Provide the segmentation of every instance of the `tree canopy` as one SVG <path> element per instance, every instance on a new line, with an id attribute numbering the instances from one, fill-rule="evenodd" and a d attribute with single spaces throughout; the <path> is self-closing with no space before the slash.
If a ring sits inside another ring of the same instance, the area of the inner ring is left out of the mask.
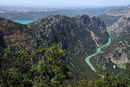
<path id="1" fill-rule="evenodd" d="M 44 47 L 40 46 L 38 49 L 30 50 L 22 50 L 24 49 L 17 50 L 15 47 L 11 46 L 10 46 L 3 51 L 0 56 L 1 63 L 0 68 L 0 86 L 5 87 L 28 87 L 32 86 L 37 87 L 56 87 L 63 86 L 64 83 L 71 78 L 71 71 L 70 67 L 61 60 L 62 56 L 64 53 L 64 51 L 55 45 L 51 46 L 53 47 Z"/>

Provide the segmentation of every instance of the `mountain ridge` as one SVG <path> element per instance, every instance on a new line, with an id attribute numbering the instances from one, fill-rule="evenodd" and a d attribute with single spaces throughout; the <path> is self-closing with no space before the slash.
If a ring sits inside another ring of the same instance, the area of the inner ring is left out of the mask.
<path id="1" fill-rule="evenodd" d="M 56 44 L 61 48 L 64 50 L 66 50 L 66 54 L 63 56 L 66 56 L 66 59 L 63 60 L 68 63 L 74 70 L 76 72 L 79 74 L 82 72 L 92 72 L 88 65 L 87 65 L 85 61 L 85 57 L 95 52 L 96 52 L 96 48 L 103 45 L 104 44 L 106 44 L 109 37 L 108 33 L 107 32 L 106 27 L 103 21 L 98 18 L 98 17 L 85 15 L 81 15 L 74 17 L 70 17 L 63 15 L 52 15 L 46 18 L 43 18 L 32 23 L 28 25 L 22 25 L 5 19 L 3 23 L 8 26 L 5 27 L 1 26 L 0 27 L 4 27 L 2 28 L 5 29 L 9 30 L 14 33 L 3 35 L 3 40 L 5 41 L 5 45 L 14 45 L 18 47 L 20 49 L 31 49 L 36 48 L 39 46 L 51 46 L 52 44 Z M 9 24 L 5 21 L 11 22 L 11 24 L 7 25 Z M 2 33 L 7 33 L 3 31 L 2 31 Z M 22 28 L 17 28 L 20 27 Z"/>

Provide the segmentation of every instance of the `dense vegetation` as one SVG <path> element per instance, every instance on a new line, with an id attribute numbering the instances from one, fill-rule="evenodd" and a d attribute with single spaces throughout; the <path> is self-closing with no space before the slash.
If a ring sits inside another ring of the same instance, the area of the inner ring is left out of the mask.
<path id="1" fill-rule="evenodd" d="M 16 23 L 12 21 L 6 19 L 0 18 L 0 33 L 2 33 L 0 38 L 0 46 L 4 48 L 3 44 L 6 46 L 10 45 L 14 45 L 20 48 L 27 49 L 32 49 L 36 48 L 40 45 L 45 46 L 50 46 L 54 43 L 55 43 L 61 48 L 65 50 L 66 50 L 66 56 L 67 56 L 64 61 L 71 65 L 72 68 L 74 68 L 74 74 L 73 72 L 74 77 L 77 77 L 77 79 L 82 78 L 80 75 L 83 75 L 80 73 L 87 72 L 92 72 L 92 71 L 89 67 L 84 60 L 85 57 L 89 55 L 90 55 L 96 51 L 97 46 L 95 43 L 96 39 L 99 45 L 107 44 L 106 43 L 107 41 L 109 36 L 106 30 L 106 27 L 103 21 L 102 21 L 97 17 L 91 17 L 87 15 L 81 15 L 74 17 L 70 17 L 63 15 L 53 15 L 46 18 L 43 18 L 32 23 L 28 25 L 24 25 Z M 92 34 L 96 37 L 94 38 L 93 36 L 92 38 Z M 78 77 L 77 75 L 78 73 L 79 75 Z"/>
<path id="2" fill-rule="evenodd" d="M 92 61 L 93 65 L 98 64 L 95 68 L 99 68 L 96 73 L 92 72 L 84 60 L 84 57 L 92 53 L 97 47 L 93 39 L 97 39 L 92 37 L 92 31 L 95 37 L 99 37 L 97 40 L 100 45 L 106 43 L 108 37 L 108 33 L 106 32 L 106 28 L 105 24 L 101 20 L 96 17 L 90 17 L 86 15 L 83 15 L 75 17 L 70 17 L 57 15 L 55 16 L 51 16 L 45 19 L 42 19 L 35 22 L 26 26 L 27 25 L 21 25 L 5 19 L 1 19 L 0 24 L 0 61 L 0 87 L 62 87 L 66 86 L 71 87 L 128 87 L 130 84 L 130 64 L 126 64 L 126 69 L 122 71 L 122 72 L 112 76 L 107 73 L 105 77 L 103 71 L 97 66 L 105 64 L 105 59 L 102 57 L 99 64 L 96 60 Z M 55 45 L 51 44 L 55 43 L 62 48 L 66 50 L 66 55 L 64 55 L 64 51 Z M 108 66 L 112 68 L 112 63 L 110 62 Z M 108 50 L 112 47 L 110 47 L 105 52 L 111 51 L 113 50 Z M 11 44 L 17 47 L 12 46 L 6 47 Z M 106 69 L 112 72 L 116 72 L 112 70 Z M 42 47 L 42 46 L 52 46 L 49 47 Z M 128 43 L 125 41 L 128 46 L 129 42 Z M 71 65 L 71 68 L 68 66 Z M 99 58 L 94 57 L 97 59 Z"/>
<path id="3" fill-rule="evenodd" d="M 72 71 L 68 65 L 64 63 L 61 59 L 64 52 L 64 51 L 55 45 L 54 45 L 49 48 L 50 47 L 42 47 L 40 46 L 39 48 L 32 50 L 25 50 L 21 49 L 19 50 L 15 47 L 14 46 L 10 46 L 7 48 L 0 52 L 0 87 L 61 87 L 65 86 L 70 87 L 128 87 L 129 84 L 130 86 L 130 64 L 127 64 L 126 67 L 120 75 L 115 76 L 111 76 L 107 73 L 105 77 L 103 78 L 102 78 L 96 74 L 97 73 L 93 74 L 86 73 L 82 79 L 83 80 L 75 80 L 71 78 L 73 77 L 71 73 Z"/>
<path id="4" fill-rule="evenodd" d="M 64 62 L 60 59 L 62 55 L 64 52 L 63 50 L 54 45 L 55 46 L 49 47 L 51 48 L 44 47 L 40 47 L 31 51 L 22 49 L 18 51 L 15 50 L 17 50 L 16 48 L 11 46 L 3 50 L 5 51 L 1 52 L 0 59 L 0 87 L 28 87 L 32 86 L 39 87 L 56 87 L 61 86 L 71 78 L 71 75 L 69 66 L 64 64 Z"/>
<path id="5" fill-rule="evenodd" d="M 105 76 L 97 80 L 90 82 L 92 81 L 87 81 L 85 80 L 79 81 L 75 83 L 68 86 L 69 87 L 129 87 L 130 85 L 130 63 L 129 63 L 127 64 L 126 65 L 126 69 L 123 70 L 122 73 L 121 73 L 117 75 L 111 76 L 110 76 L 107 72 Z"/>

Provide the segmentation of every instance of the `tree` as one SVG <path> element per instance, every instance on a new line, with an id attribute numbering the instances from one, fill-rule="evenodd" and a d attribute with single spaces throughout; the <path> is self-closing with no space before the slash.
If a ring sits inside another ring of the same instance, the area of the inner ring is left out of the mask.
<path id="1" fill-rule="evenodd" d="M 100 79 L 96 81 L 95 87 L 128 87 L 130 85 L 130 81 L 128 77 L 126 76 L 120 76 L 122 77 L 118 76 L 109 76 L 108 72 L 105 77 Z"/>
<path id="2" fill-rule="evenodd" d="M 2 55 L 1 56 L 3 64 L 0 68 L 3 71 L 1 72 L 0 73 L 1 77 L 0 78 L 0 86 L 4 86 L 6 87 L 10 86 L 17 87 L 33 87 L 31 86 L 40 87 L 54 87 L 63 86 L 63 85 L 67 80 L 71 79 L 71 70 L 69 66 L 64 63 L 61 59 L 62 55 L 63 55 L 64 51 L 55 45 L 53 45 L 53 46 L 49 48 L 50 47 L 44 47 L 40 46 L 38 49 L 30 50 L 26 50 L 20 49 L 22 50 L 17 50 L 16 48 L 11 46 L 5 49 Z"/>
<path id="3" fill-rule="evenodd" d="M 129 80 L 130 78 L 130 63 L 127 63 L 126 65 L 126 69 L 123 70 L 123 74 L 128 75 Z"/>

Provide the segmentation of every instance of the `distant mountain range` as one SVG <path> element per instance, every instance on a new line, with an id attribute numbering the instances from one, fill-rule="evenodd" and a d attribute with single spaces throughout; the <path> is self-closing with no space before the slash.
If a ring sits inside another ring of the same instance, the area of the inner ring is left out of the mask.
<path id="1" fill-rule="evenodd" d="M 35 9 L 31 8 L 16 8 L 18 9 L 14 8 L 6 8 L 2 7 L 4 8 L 0 9 L 0 17 L 7 18 L 5 19 L 20 20 L 36 20 L 44 17 L 44 18 L 49 16 L 52 15 L 57 15 L 61 14 L 59 15 L 75 16 L 82 14 L 95 15 L 100 15 L 104 13 L 105 13 L 105 12 L 107 8 L 108 7 L 104 8 L 69 8 L 53 9 L 45 9 L 33 8 Z"/>

